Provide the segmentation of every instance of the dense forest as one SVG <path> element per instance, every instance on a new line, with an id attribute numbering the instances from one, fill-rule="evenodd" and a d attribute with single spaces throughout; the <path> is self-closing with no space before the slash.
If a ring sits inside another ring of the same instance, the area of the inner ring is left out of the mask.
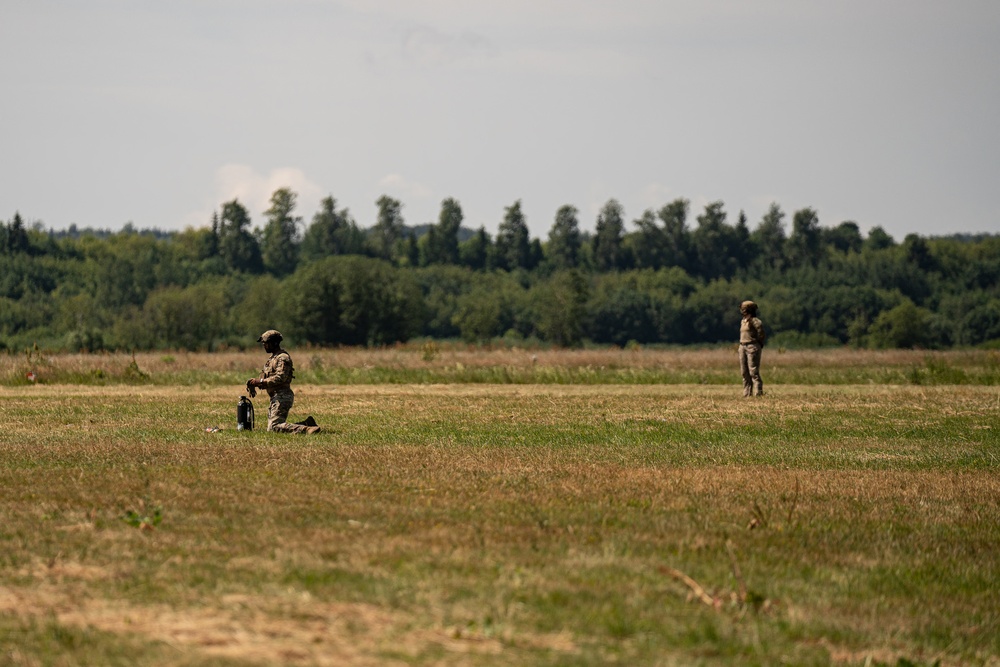
<path id="1" fill-rule="evenodd" d="M 496 234 L 466 228 L 459 201 L 444 199 L 437 222 L 410 227 L 404 221 L 401 202 L 383 195 L 377 202 L 377 220 L 364 229 L 329 196 L 307 224 L 296 213 L 296 194 L 285 187 L 274 192 L 262 225 L 254 227 L 246 207 L 237 200 L 224 203 L 206 227 L 170 233 L 153 230 L 46 230 L 40 221 L 27 225 L 19 214 L 0 225 L 0 349 L 16 352 L 35 346 L 54 351 L 177 349 L 208 350 L 250 346 L 261 331 L 278 327 L 292 345 L 384 345 L 416 338 L 559 345 L 708 344 L 736 339 L 741 300 L 755 299 L 773 344 L 789 347 L 814 346 L 905 347 L 1000 346 L 1000 236 L 907 237 L 899 243 L 878 226 L 863 234 L 855 221 L 824 227 L 811 207 L 794 212 L 786 231 L 786 213 L 775 203 L 752 229 L 742 211 L 731 223 L 722 201 L 710 203 L 692 221 L 689 201 L 680 198 L 627 223 L 621 204 L 611 199 L 600 210 L 593 233 L 580 230 L 579 211 L 569 204 L 556 211 L 547 239 L 531 238 L 519 200 L 506 208 Z"/>

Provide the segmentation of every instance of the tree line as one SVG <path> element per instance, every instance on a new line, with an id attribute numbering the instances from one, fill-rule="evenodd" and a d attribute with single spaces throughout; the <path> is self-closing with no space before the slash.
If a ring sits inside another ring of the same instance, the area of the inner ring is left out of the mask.
<path id="1" fill-rule="evenodd" d="M 1000 237 L 991 235 L 926 238 L 911 233 L 899 243 L 878 226 L 864 234 L 851 220 L 824 228 L 814 208 L 798 209 L 789 218 L 776 202 L 752 228 L 742 210 L 731 223 L 722 201 L 708 203 L 692 220 L 689 200 L 679 198 L 627 222 L 623 207 L 612 198 L 599 210 L 593 232 L 581 230 L 578 209 L 568 204 L 557 209 L 546 239 L 532 238 L 519 200 L 505 208 L 496 234 L 466 228 L 460 202 L 445 198 L 436 222 L 408 227 L 399 199 L 379 197 L 374 225 L 365 229 L 332 197 L 324 198 L 308 225 L 296 214 L 297 196 L 289 188 L 274 191 L 262 226 L 254 227 L 248 209 L 237 199 L 223 203 L 206 227 L 175 232 L 148 230 L 45 230 L 40 222 L 27 227 L 19 213 L 0 227 L 0 349 L 19 350 L 36 344 L 51 350 L 160 349 L 213 349 L 248 346 L 264 328 L 280 328 L 297 345 L 385 345 L 420 337 L 480 342 L 525 340 L 563 346 L 587 344 L 707 344 L 734 340 L 741 300 L 756 299 L 774 344 L 789 346 L 942 347 L 1000 344 Z"/>

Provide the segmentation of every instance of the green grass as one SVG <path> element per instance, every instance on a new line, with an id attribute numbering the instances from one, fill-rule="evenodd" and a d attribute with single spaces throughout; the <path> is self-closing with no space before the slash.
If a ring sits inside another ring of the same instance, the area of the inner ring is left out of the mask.
<path id="1" fill-rule="evenodd" d="M 764 399 L 743 400 L 738 385 L 300 385 L 292 417 L 313 414 L 325 430 L 312 438 L 234 431 L 236 386 L 21 386 L 0 388 L 4 428 L 0 435 L 0 664 L 395 664 L 496 665 L 991 664 L 1000 652 L 1000 436 L 996 417 L 1000 393 L 992 386 L 773 385 Z M 704 589 L 709 605 L 673 573 L 681 573 Z"/>

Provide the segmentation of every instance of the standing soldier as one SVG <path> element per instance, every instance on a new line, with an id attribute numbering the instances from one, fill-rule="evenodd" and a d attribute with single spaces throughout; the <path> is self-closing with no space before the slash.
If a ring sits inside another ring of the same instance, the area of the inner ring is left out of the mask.
<path id="1" fill-rule="evenodd" d="M 294 394 L 290 386 L 293 377 L 293 365 L 290 355 L 280 347 L 283 336 L 277 330 L 267 330 L 258 339 L 265 351 L 271 355 L 266 362 L 259 377 L 247 380 L 247 387 L 253 397 L 257 388 L 265 389 L 270 398 L 267 427 L 267 431 L 287 433 L 318 433 L 321 429 L 310 415 L 303 423 L 288 423 L 286 419 L 294 401 Z"/>
<path id="2" fill-rule="evenodd" d="M 759 370 L 762 352 L 766 337 L 762 322 L 757 316 L 758 306 L 752 301 L 748 300 L 741 303 L 740 310 L 742 317 L 740 332 L 739 357 L 745 397 L 755 395 L 759 396 L 763 395 L 763 385 Z"/>

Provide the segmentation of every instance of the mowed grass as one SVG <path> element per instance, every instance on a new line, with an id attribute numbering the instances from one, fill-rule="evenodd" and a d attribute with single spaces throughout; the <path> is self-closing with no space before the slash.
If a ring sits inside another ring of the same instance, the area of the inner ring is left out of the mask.
<path id="1" fill-rule="evenodd" d="M 738 385 L 517 384 L 339 385 L 300 383 L 292 419 L 313 414 L 325 430 L 311 438 L 233 430 L 239 386 L 0 386 L 0 664 L 259 665 L 795 665 L 1000 664 L 1000 388 L 993 386 L 820 385 L 770 384 L 769 396 L 745 401 Z M 257 398 L 259 427 L 267 404 Z"/>

